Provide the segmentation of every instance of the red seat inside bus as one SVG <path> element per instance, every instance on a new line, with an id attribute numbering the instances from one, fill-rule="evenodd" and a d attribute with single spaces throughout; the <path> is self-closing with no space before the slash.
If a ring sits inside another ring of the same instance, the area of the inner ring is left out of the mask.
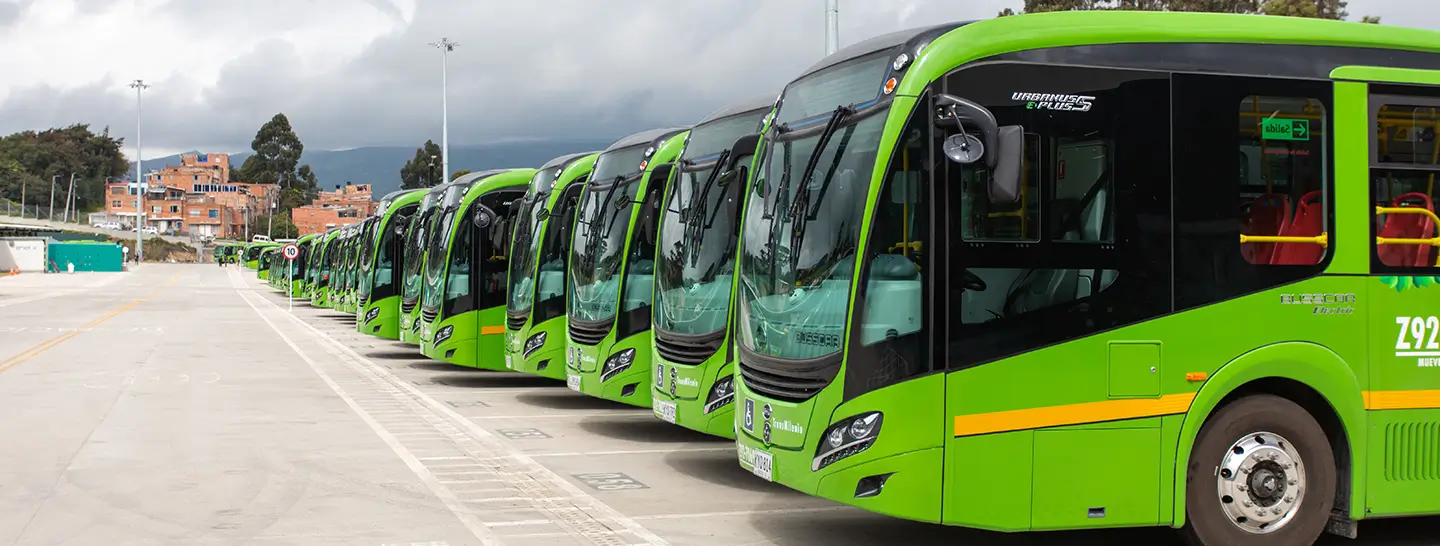
<path id="1" fill-rule="evenodd" d="M 1290 213 L 1290 202 L 1288 196 L 1281 194 L 1266 194 L 1259 197 L 1251 204 L 1248 214 L 1245 218 L 1243 234 L 1255 236 L 1279 236 L 1286 235 Z M 1269 264 L 1275 254 L 1275 243 L 1247 243 L 1242 246 L 1242 253 L 1248 262 L 1254 264 Z"/>
<path id="2" fill-rule="evenodd" d="M 1389 214 L 1379 232 L 1379 237 L 1390 238 L 1425 239 L 1433 237 L 1434 226 L 1429 216 L 1418 214 Z M 1385 244 L 1377 246 L 1377 252 L 1382 263 L 1391 266 L 1426 266 L 1433 263 L 1430 246 L 1415 244 Z M 1391 206 L 1396 207 L 1421 207 L 1433 211 L 1433 203 L 1427 194 L 1415 192 L 1403 194 L 1395 198 Z"/>
<path id="3" fill-rule="evenodd" d="M 1322 190 L 1316 190 L 1305 194 L 1297 203 L 1293 220 L 1284 231 L 1284 235 L 1299 237 L 1313 237 L 1323 234 L 1325 213 Z M 1325 247 L 1311 243 L 1278 243 L 1270 263 L 1277 265 L 1311 265 L 1318 264 L 1324 255 Z"/>

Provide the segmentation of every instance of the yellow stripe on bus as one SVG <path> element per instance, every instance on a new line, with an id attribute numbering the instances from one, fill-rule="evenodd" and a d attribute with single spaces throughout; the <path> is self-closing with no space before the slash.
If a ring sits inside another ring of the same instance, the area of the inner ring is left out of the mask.
<path id="1" fill-rule="evenodd" d="M 481 328 L 481 335 L 501 334 L 505 334 L 505 326 L 485 326 Z"/>
<path id="2" fill-rule="evenodd" d="M 1391 391 L 1374 391 L 1362 392 L 1365 409 L 1370 410 L 1436 409 L 1440 407 L 1440 390 L 1395 390 Z"/>
<path id="3" fill-rule="evenodd" d="M 956 416 L 954 423 L 955 436 L 966 436 L 1071 425 L 1142 418 L 1185 413 L 1197 394 L 1192 392 L 1166 395 L 1159 398 L 1114 400 Z"/>
<path id="4" fill-rule="evenodd" d="M 958 437 L 1005 432 L 1173 415 L 1187 412 L 1197 393 L 1178 393 L 1151 399 L 1136 399 L 1114 400 L 956 416 L 954 420 L 954 435 Z M 1361 393 L 1366 410 L 1440 409 L 1440 390 L 1397 390 L 1393 391 L 1365 391 Z"/>

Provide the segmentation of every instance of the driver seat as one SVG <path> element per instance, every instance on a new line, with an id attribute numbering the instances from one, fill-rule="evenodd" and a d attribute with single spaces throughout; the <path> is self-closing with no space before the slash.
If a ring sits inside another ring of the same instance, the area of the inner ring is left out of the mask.
<path id="1" fill-rule="evenodd" d="M 1112 270 L 1080 269 L 1033 269 L 1026 271 L 1008 296 L 1005 311 L 1007 316 L 1018 315 L 1092 295 L 1103 290 L 1113 283 L 1118 273 Z M 1108 188 L 1100 187 L 1081 214 L 1079 228 L 1067 231 L 1061 238 L 1065 241 L 1105 241 L 1114 229 L 1108 217 Z"/>

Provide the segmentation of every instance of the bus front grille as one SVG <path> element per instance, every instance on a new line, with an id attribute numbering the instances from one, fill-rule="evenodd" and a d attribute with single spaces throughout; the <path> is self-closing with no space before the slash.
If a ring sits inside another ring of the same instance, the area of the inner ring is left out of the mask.
<path id="1" fill-rule="evenodd" d="M 709 334 L 692 335 L 671 333 L 659 328 L 655 328 L 653 337 L 656 350 L 659 356 L 671 363 L 685 365 L 699 365 L 716 353 L 723 343 L 725 336 L 725 329 Z"/>
<path id="2" fill-rule="evenodd" d="M 614 318 L 597 322 L 586 322 L 571 317 L 569 321 L 568 328 L 570 339 L 577 343 L 594 346 L 599 344 L 608 334 L 614 322 Z"/>
<path id="3" fill-rule="evenodd" d="M 837 376 L 842 364 L 841 353 L 836 353 L 815 359 L 801 360 L 779 359 L 756 354 L 741 347 L 739 369 L 746 386 L 752 391 L 787 402 L 801 402 L 809 399 L 831 383 Z"/>
<path id="4" fill-rule="evenodd" d="M 428 323 L 433 323 L 439 318 L 439 308 L 432 308 L 428 306 L 424 306 L 421 310 L 421 315 L 423 320 Z"/>
<path id="5" fill-rule="evenodd" d="M 402 313 L 408 314 L 413 312 L 419 301 L 419 297 L 414 298 L 402 298 L 400 309 Z"/>
<path id="6" fill-rule="evenodd" d="M 517 313 L 511 312 L 507 314 L 507 328 L 511 331 L 518 331 L 523 328 L 526 322 L 529 318 L 529 313 Z"/>

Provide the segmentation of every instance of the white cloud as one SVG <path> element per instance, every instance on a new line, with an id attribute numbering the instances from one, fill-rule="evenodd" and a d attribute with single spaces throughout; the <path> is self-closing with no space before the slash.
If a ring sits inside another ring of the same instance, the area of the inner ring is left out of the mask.
<path id="1" fill-rule="evenodd" d="M 462 45 L 450 58 L 451 144 L 545 137 L 606 137 L 663 124 L 683 123 L 739 97 L 773 94 L 796 73 L 824 55 L 824 0 L 532 0 L 521 2 L 451 0 L 0 0 L 0 123 L 0 133 L 84 122 L 129 138 L 134 128 L 134 93 L 124 85 L 138 77 L 153 85 L 145 94 L 145 139 L 147 150 L 240 151 L 246 149 L 257 127 L 278 112 L 284 112 L 308 147 L 329 149 L 382 144 L 414 145 L 439 135 L 439 52 L 426 44 L 446 35 Z M 1021 0 L 841 0 L 841 46 L 897 29 L 948 21 L 989 18 L 1005 7 L 1020 8 Z M 1426 9 L 1433 0 L 1350 0 L 1351 19 L 1380 14 L 1386 23 L 1440 29 L 1440 12 Z"/>

